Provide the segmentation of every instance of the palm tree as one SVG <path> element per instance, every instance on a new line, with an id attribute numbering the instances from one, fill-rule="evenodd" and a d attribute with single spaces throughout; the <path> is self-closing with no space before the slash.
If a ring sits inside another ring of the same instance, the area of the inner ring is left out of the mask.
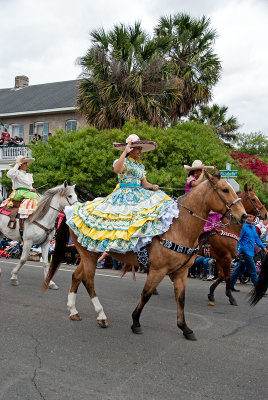
<path id="1" fill-rule="evenodd" d="M 240 125 L 239 125 L 237 120 L 233 115 L 229 118 L 225 117 L 229 108 L 225 106 L 220 106 L 217 104 L 213 104 L 212 106 L 200 105 L 198 109 L 194 109 L 189 116 L 189 120 L 205 124 L 208 124 L 212 126 L 218 135 L 220 139 L 229 141 L 235 139 L 237 135 L 233 132 L 238 129 Z"/>
<path id="2" fill-rule="evenodd" d="M 79 88 L 78 106 L 82 114 L 86 116 L 89 123 L 99 129 L 112 128 L 121 128 L 126 121 L 133 117 L 143 120 L 154 126 L 165 126 L 169 119 L 170 109 L 174 107 L 179 100 L 181 94 L 178 80 L 173 74 L 171 66 L 161 55 L 160 48 L 165 46 L 166 39 L 162 40 L 150 39 L 146 33 L 141 29 L 140 23 L 135 23 L 133 27 L 121 24 L 114 27 L 110 32 L 106 33 L 102 28 L 91 33 L 92 45 L 85 56 L 81 58 L 80 63 L 83 69 L 82 78 Z"/>
<path id="3" fill-rule="evenodd" d="M 187 14 L 181 13 L 171 17 L 162 17 L 155 29 L 155 34 L 158 39 L 166 39 L 166 45 L 162 51 L 164 57 L 168 59 L 172 65 L 182 96 L 180 96 L 171 116 L 172 120 L 188 115 L 189 111 L 194 107 L 198 105 L 207 103 L 212 97 L 212 88 L 218 81 L 220 77 L 221 65 L 217 56 L 213 51 L 213 46 L 217 36 L 216 31 L 210 28 L 210 19 L 204 16 L 199 19 L 192 18 Z"/>

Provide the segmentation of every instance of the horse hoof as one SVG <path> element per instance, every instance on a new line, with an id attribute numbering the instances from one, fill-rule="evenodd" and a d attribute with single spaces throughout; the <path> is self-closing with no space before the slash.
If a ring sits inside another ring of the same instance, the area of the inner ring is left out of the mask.
<path id="1" fill-rule="evenodd" d="M 107 319 L 103 319 L 101 320 L 97 320 L 98 324 L 99 327 L 104 328 L 108 328 L 108 323 Z"/>
<path id="2" fill-rule="evenodd" d="M 208 306 L 214 306 L 215 305 L 214 302 L 210 301 L 208 302 Z"/>
<path id="3" fill-rule="evenodd" d="M 51 283 L 53 284 L 50 284 L 48 288 L 52 290 L 58 290 L 59 288 L 55 283 Z"/>
<path id="4" fill-rule="evenodd" d="M 237 301 L 233 298 L 229 298 L 229 301 L 231 305 L 238 306 Z"/>
<path id="5" fill-rule="evenodd" d="M 194 333 L 192 332 L 190 333 L 183 333 L 184 336 L 187 340 L 196 341 L 197 339 Z"/>
<path id="6" fill-rule="evenodd" d="M 136 327 L 132 325 L 131 328 L 133 333 L 138 334 L 143 334 L 143 332 L 141 326 L 136 326 Z"/>
<path id="7" fill-rule="evenodd" d="M 11 279 L 11 284 L 15 286 L 18 286 L 19 284 L 19 283 L 18 279 L 14 278 Z"/>
<path id="8" fill-rule="evenodd" d="M 74 315 L 70 315 L 70 319 L 73 321 L 81 321 L 82 319 L 82 318 L 78 313 Z"/>

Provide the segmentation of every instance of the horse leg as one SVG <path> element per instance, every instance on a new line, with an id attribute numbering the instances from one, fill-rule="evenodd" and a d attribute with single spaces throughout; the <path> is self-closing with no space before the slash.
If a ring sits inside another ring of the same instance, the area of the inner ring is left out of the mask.
<path id="1" fill-rule="evenodd" d="M 225 271 L 224 269 L 225 274 L 226 288 L 226 292 L 225 290 L 226 295 L 229 299 L 230 304 L 236 306 L 238 305 L 236 300 L 233 296 L 231 290 L 231 260 L 227 260 L 229 261 L 228 265 L 226 262 L 225 267 Z"/>
<path id="2" fill-rule="evenodd" d="M 183 334 L 186 339 L 194 341 L 197 340 L 195 335 L 191 329 L 187 326 L 185 319 L 184 309 L 185 301 L 185 293 L 186 283 L 188 272 L 188 268 L 184 268 L 181 270 L 179 270 L 172 274 L 172 278 L 174 286 L 175 300 L 176 300 L 177 308 L 177 326 L 182 330 Z"/>
<path id="3" fill-rule="evenodd" d="M 44 273 L 45 280 L 48 273 L 49 268 L 48 253 L 49 247 L 49 243 L 48 241 L 41 245 L 43 263 Z M 57 290 L 58 288 L 58 286 L 51 280 L 48 287 L 50 289 Z"/>
<path id="4" fill-rule="evenodd" d="M 210 293 L 208 295 L 208 300 L 209 300 L 208 304 L 209 306 L 213 306 L 215 305 L 214 303 L 215 301 L 214 292 L 217 287 L 223 280 L 223 276 L 219 276 L 216 280 L 210 287 Z"/>
<path id="5" fill-rule="evenodd" d="M 83 265 L 82 261 L 81 261 L 72 275 L 72 280 L 68 295 L 67 309 L 70 311 L 70 319 L 74 321 L 78 321 L 82 320 L 82 319 L 78 312 L 76 308 L 76 297 L 78 288 L 82 280 L 83 276 Z"/>
<path id="6" fill-rule="evenodd" d="M 219 270 L 222 277 L 221 282 L 224 278 L 225 280 L 225 293 L 229 300 L 232 306 L 237 306 L 237 303 L 231 292 L 231 266 L 232 254 L 229 250 L 228 252 L 225 256 L 220 259 L 219 264 L 217 259 L 217 268 L 219 265 Z M 217 280 L 215 283 L 217 283 L 218 279 Z"/>
<path id="7" fill-rule="evenodd" d="M 132 314 L 133 323 L 131 327 L 133 333 L 139 334 L 143 333 L 142 330 L 140 323 L 140 316 L 143 309 L 145 305 L 149 300 L 154 291 L 159 284 L 165 276 L 166 274 L 166 270 L 160 269 L 162 270 L 154 270 L 150 269 L 147 278 L 145 285 L 141 294 L 141 296 L 140 301 L 135 309 Z"/>
<path id="8" fill-rule="evenodd" d="M 32 241 L 28 240 L 25 240 L 23 243 L 23 249 L 21 257 L 19 262 L 16 266 L 11 272 L 11 284 L 15 286 L 19 285 L 18 276 L 19 271 L 21 268 L 25 263 L 27 261 L 28 255 L 32 245 Z"/>
<path id="9" fill-rule="evenodd" d="M 96 268 L 95 265 L 93 270 L 93 268 L 89 271 L 85 275 L 82 280 L 83 283 L 90 297 L 96 313 L 97 313 L 97 321 L 98 325 L 102 328 L 107 328 L 108 326 L 108 321 L 103 309 L 103 307 L 100 302 L 96 294 L 94 287 L 94 280 Z"/>

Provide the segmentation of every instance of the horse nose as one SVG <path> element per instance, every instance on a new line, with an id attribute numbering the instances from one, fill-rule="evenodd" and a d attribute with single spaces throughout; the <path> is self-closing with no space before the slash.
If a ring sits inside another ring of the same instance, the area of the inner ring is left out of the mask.
<path id="1" fill-rule="evenodd" d="M 244 223 L 245 222 L 247 218 L 247 214 L 245 213 L 244 213 L 241 218 L 241 223 Z"/>

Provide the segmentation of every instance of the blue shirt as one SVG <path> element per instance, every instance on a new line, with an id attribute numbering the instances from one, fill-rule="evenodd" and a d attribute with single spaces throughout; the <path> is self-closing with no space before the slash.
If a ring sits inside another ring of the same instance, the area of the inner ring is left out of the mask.
<path id="1" fill-rule="evenodd" d="M 255 226 L 246 222 L 245 222 L 239 236 L 240 238 L 238 245 L 239 254 L 244 253 L 250 256 L 254 256 L 255 247 L 255 243 L 264 250 L 265 246 L 264 245 L 259 238 L 258 234 L 257 234 Z"/>

